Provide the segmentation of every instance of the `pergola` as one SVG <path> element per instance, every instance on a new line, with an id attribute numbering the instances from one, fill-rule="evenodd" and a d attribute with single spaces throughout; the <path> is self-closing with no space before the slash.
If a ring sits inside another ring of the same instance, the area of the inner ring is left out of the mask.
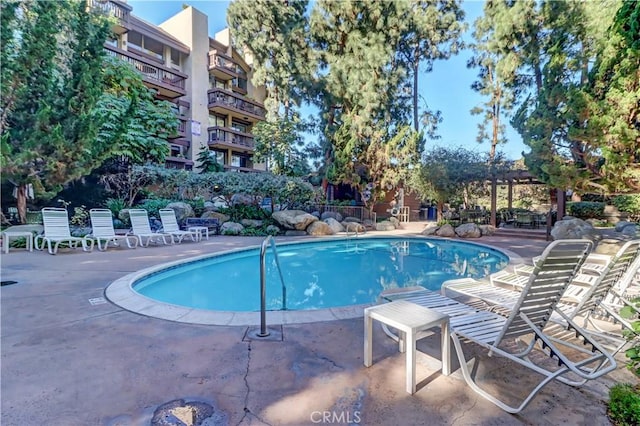
<path id="1" fill-rule="evenodd" d="M 499 173 L 489 179 L 491 186 L 491 211 L 490 224 L 496 227 L 497 221 L 497 185 L 508 185 L 508 208 L 512 209 L 513 193 L 513 186 L 520 184 L 542 185 L 544 183 L 539 180 L 528 171 L 529 170 L 515 170 Z M 555 189 L 556 194 L 558 217 L 563 217 L 565 213 L 566 201 L 565 191 L 561 189 Z M 547 217 L 547 234 L 549 234 L 551 226 L 551 218 L 549 214 Z"/>

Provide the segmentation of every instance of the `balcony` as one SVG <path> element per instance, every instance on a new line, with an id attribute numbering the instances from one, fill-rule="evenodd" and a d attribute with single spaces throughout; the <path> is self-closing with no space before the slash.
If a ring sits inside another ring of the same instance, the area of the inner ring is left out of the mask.
<path id="1" fill-rule="evenodd" d="M 169 138 L 175 139 L 176 138 L 186 138 L 187 134 L 187 118 L 183 117 L 179 116 L 181 117 L 177 117 L 179 121 L 176 133 L 169 136 Z"/>
<path id="2" fill-rule="evenodd" d="M 232 148 L 246 152 L 253 152 L 255 148 L 254 139 L 252 135 L 234 130 L 230 128 L 214 126 L 208 128 L 208 143 L 210 147 L 216 147 L 214 146 Z"/>
<path id="3" fill-rule="evenodd" d="M 228 80 L 236 78 L 236 64 L 229 59 L 225 58 L 214 52 L 209 52 L 209 71 L 219 78 L 223 80 Z"/>
<path id="4" fill-rule="evenodd" d="M 264 120 L 266 115 L 266 111 L 263 106 L 259 103 L 224 89 L 215 88 L 208 91 L 208 108 L 214 112 L 235 117 L 253 123 Z"/>
<path id="5" fill-rule="evenodd" d="M 124 2 L 113 0 L 88 0 L 90 7 L 101 10 L 108 16 L 117 18 L 117 21 L 113 28 L 114 32 L 117 34 L 123 34 L 130 30 L 130 13 L 133 8 Z"/>
<path id="6" fill-rule="evenodd" d="M 173 99 L 186 95 L 185 83 L 187 75 L 163 66 L 132 52 L 122 50 L 110 45 L 105 45 L 105 49 L 109 55 L 132 64 L 140 73 L 147 86 L 158 91 L 158 94 L 169 99 Z"/>

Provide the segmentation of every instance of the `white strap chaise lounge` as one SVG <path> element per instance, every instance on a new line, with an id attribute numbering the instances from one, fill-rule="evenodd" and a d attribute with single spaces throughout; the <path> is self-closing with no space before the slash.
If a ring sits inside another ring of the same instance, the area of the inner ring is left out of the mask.
<path id="1" fill-rule="evenodd" d="M 189 237 L 193 242 L 197 241 L 198 237 L 198 233 L 194 231 L 186 231 L 180 230 L 175 213 L 174 209 L 160 209 L 159 212 L 162 224 L 162 230 L 163 232 L 171 235 L 180 244 L 185 237 Z"/>
<path id="2" fill-rule="evenodd" d="M 34 243 L 36 249 L 43 250 L 46 242 L 50 254 L 56 254 L 61 243 L 66 243 L 71 248 L 77 248 L 79 243 L 82 245 L 83 251 L 92 251 L 94 242 L 90 239 L 71 236 L 67 209 L 61 208 L 45 207 L 41 210 L 44 228 L 44 234 L 36 237 Z"/>
<path id="3" fill-rule="evenodd" d="M 120 240 L 124 240 L 129 248 L 136 248 L 138 245 L 138 238 L 132 235 L 116 235 L 113 223 L 113 219 L 111 211 L 108 209 L 90 209 L 90 217 L 92 229 L 92 233 L 88 236 L 95 240 L 100 251 L 104 251 L 112 244 L 117 247 Z"/>
<path id="4" fill-rule="evenodd" d="M 139 241 L 140 246 L 148 247 L 151 242 L 158 244 L 161 242 L 166 245 L 169 244 L 173 244 L 173 238 L 169 233 L 155 232 L 151 230 L 148 214 L 145 209 L 130 209 L 129 212 L 132 229 L 132 231 L 126 235 L 134 235 Z"/>

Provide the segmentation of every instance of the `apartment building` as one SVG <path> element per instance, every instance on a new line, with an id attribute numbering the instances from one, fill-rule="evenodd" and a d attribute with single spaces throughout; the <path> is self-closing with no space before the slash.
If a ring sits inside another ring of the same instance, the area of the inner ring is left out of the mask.
<path id="1" fill-rule="evenodd" d="M 221 31 L 210 37 L 208 33 L 208 16 L 191 6 L 185 6 L 182 11 L 157 26 L 136 17 L 131 6 L 118 0 L 89 0 L 92 5 L 106 11 L 118 21 L 114 26 L 114 37 L 104 45 L 109 54 L 131 63 L 141 74 L 145 85 L 156 92 L 156 97 L 171 102 L 180 121 L 175 133 L 170 139 L 171 153 L 166 162 L 166 167 L 191 169 L 196 165 L 200 150 L 208 150 L 226 170 L 247 172 L 264 171 L 266 165 L 253 162 L 255 147 L 252 131 L 254 125 L 265 119 L 266 111 L 263 105 L 265 94 L 264 88 L 254 87 L 251 83 L 252 70 L 250 58 L 244 56 L 232 46 L 229 28 Z"/>

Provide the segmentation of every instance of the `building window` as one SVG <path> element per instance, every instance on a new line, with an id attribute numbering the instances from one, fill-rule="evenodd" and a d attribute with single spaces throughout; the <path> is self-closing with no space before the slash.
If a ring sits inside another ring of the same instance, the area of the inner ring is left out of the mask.
<path id="1" fill-rule="evenodd" d="M 225 127 L 225 117 L 214 114 L 210 114 L 209 117 L 209 126 Z"/>
<path id="2" fill-rule="evenodd" d="M 226 156 L 224 151 L 211 151 L 213 152 L 217 163 L 221 165 L 224 165 L 225 163 L 225 158 Z"/>
<path id="3" fill-rule="evenodd" d="M 171 48 L 170 66 L 174 69 L 179 70 L 181 70 L 180 57 L 180 53 L 178 50 Z"/>
<path id="4" fill-rule="evenodd" d="M 248 164 L 248 157 L 239 155 L 233 154 L 231 158 L 231 166 L 236 167 L 249 167 Z"/>
<path id="5" fill-rule="evenodd" d="M 164 49 L 163 45 L 159 41 L 146 37 L 141 34 L 131 30 L 128 34 L 128 41 L 129 49 L 132 48 L 161 61 L 165 60 L 164 59 Z"/>
<path id="6" fill-rule="evenodd" d="M 233 81 L 233 86 L 236 87 L 237 87 L 245 91 L 247 91 L 247 80 L 243 78 L 234 78 Z"/>
<path id="7" fill-rule="evenodd" d="M 236 121 L 238 120 L 233 120 L 232 123 L 232 129 L 233 129 L 240 132 L 246 133 L 250 133 L 249 126 L 249 125 Z"/>

